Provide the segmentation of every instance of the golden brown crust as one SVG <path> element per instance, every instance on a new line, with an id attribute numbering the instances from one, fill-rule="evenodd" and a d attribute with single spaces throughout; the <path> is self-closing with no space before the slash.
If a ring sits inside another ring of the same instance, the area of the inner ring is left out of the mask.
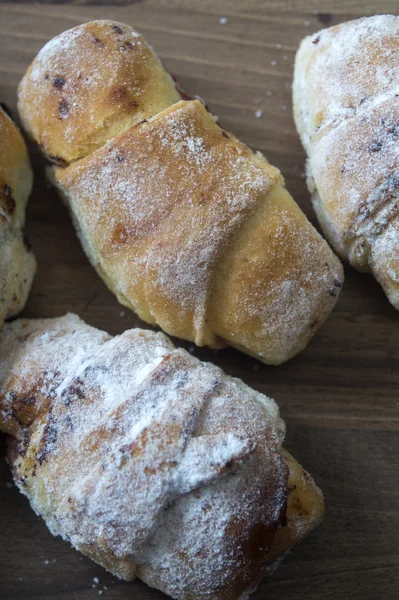
<path id="1" fill-rule="evenodd" d="M 285 428 L 275 403 L 207 363 L 202 363 L 183 350 L 176 350 L 164 335 L 136 329 L 114 338 L 82 323 L 75 315 L 62 318 L 37 321 L 20 320 L 6 326 L 0 334 L 0 352 L 7 358 L 0 365 L 0 428 L 15 437 L 9 448 L 9 458 L 17 485 L 30 500 L 35 511 L 42 515 L 51 531 L 70 541 L 75 547 L 119 576 L 130 580 L 136 576 L 180 600 L 236 600 L 270 568 L 271 561 L 299 541 L 322 519 L 323 498 L 313 481 L 281 447 Z M 288 523 L 283 534 L 285 515 Z"/>
<path id="2" fill-rule="evenodd" d="M 26 301 L 35 270 L 35 260 L 22 231 L 25 221 L 25 212 L 27 200 L 32 186 L 32 176 L 26 147 L 21 134 L 9 116 L 0 108 L 0 328 L 6 318 L 16 315 L 23 307 Z"/>
<path id="3" fill-rule="evenodd" d="M 294 112 L 298 130 L 309 157 L 308 182 L 315 210 L 325 233 L 340 255 L 361 271 L 371 270 L 380 282 L 393 305 L 399 308 L 399 239 L 397 223 L 398 219 L 399 159 L 397 139 L 399 134 L 398 112 L 399 100 L 397 96 L 399 59 L 399 18 L 391 15 L 382 15 L 341 24 L 305 39 L 297 53 L 294 83 Z"/>
<path id="4" fill-rule="evenodd" d="M 279 177 L 279 172 L 265 162 L 260 168 L 253 164 L 251 151 L 232 136 L 225 137 L 224 133 L 199 101 L 187 102 L 181 101 L 150 120 L 126 131 L 94 154 L 66 169 L 58 168 L 55 173 L 56 179 L 68 195 L 68 202 L 78 221 L 81 238 L 93 254 L 91 260 L 113 284 L 113 289 L 121 300 L 127 302 L 141 317 L 153 324 L 157 323 L 168 333 L 188 339 L 194 338 L 197 344 L 217 345 L 217 339 L 207 324 L 209 303 L 216 285 L 215 274 L 218 263 L 229 253 L 232 237 Z"/>
<path id="5" fill-rule="evenodd" d="M 282 448 L 281 455 L 289 471 L 288 482 L 288 488 L 287 507 L 284 526 L 278 529 L 274 538 L 273 543 L 268 556 L 269 560 L 274 560 L 301 541 L 308 534 L 310 525 L 315 527 L 320 523 L 324 516 L 324 505 L 322 493 L 316 486 L 312 478 L 286 450 Z"/>
<path id="6" fill-rule="evenodd" d="M 147 111 L 151 117 L 139 123 L 126 121 L 121 110 L 114 110 L 115 128 L 103 130 L 102 97 L 97 87 L 84 89 L 71 105 L 88 108 L 90 116 L 80 128 L 73 113 L 61 120 L 54 119 L 55 101 L 61 91 L 42 83 L 50 65 L 56 65 L 75 74 L 86 68 L 86 51 L 91 65 L 96 63 L 95 77 L 103 77 L 116 51 L 118 59 L 113 68 L 116 78 L 126 78 L 117 40 L 124 35 L 135 35 L 130 28 L 109 22 L 94 22 L 66 32 L 45 46 L 21 83 L 19 104 L 23 120 L 36 140 L 43 145 L 43 134 L 52 143 L 78 148 L 75 135 L 85 134 L 86 121 L 92 127 L 99 126 L 104 135 L 101 148 L 87 146 L 72 158 L 86 157 L 52 171 L 54 180 L 70 209 L 82 244 L 94 267 L 122 303 L 136 311 L 143 320 L 160 326 L 169 334 L 214 347 L 232 345 L 268 363 L 278 364 L 290 358 L 303 348 L 329 315 L 337 300 L 343 279 L 342 267 L 327 245 L 313 228 L 285 189 L 280 172 L 226 131 L 198 100 L 177 102 L 175 89 L 172 95 L 155 94 L 150 84 L 155 73 L 171 81 L 158 62 L 156 68 L 144 56 L 138 55 L 133 66 L 144 78 L 140 97 L 158 98 L 157 111 Z M 108 41 L 98 61 L 93 48 L 93 34 L 101 30 Z M 32 103 L 36 80 L 40 80 L 40 109 L 36 114 Z M 68 121 L 73 131 L 72 138 L 66 131 Z M 60 90 L 67 92 L 67 82 Z"/>
<path id="7" fill-rule="evenodd" d="M 83 24 L 56 37 L 44 47 L 30 67 L 20 85 L 18 107 L 24 127 L 39 144 L 50 159 L 59 164 L 66 164 L 88 155 L 118 133 L 130 126 L 159 112 L 180 99 L 174 83 L 144 39 L 129 26 L 117 22 L 104 20 Z"/>
<path id="8" fill-rule="evenodd" d="M 93 264 L 122 302 L 137 312 L 142 319 L 160 326 L 169 334 L 216 347 L 226 342 L 269 363 L 279 363 L 291 357 L 305 346 L 335 305 L 342 281 L 341 265 L 286 191 L 279 172 L 220 127 L 199 101 L 177 103 L 147 122 L 125 131 L 92 155 L 66 169 L 57 168 L 55 176 L 75 217 L 82 242 Z"/>
<path id="9" fill-rule="evenodd" d="M 235 237 L 218 269 L 218 284 L 212 302 L 209 322 L 214 331 L 231 345 L 270 364 L 279 364 L 292 357 L 302 350 L 323 324 L 335 305 L 342 286 L 343 274 L 339 261 L 293 200 L 280 178 L 263 200 Z"/>

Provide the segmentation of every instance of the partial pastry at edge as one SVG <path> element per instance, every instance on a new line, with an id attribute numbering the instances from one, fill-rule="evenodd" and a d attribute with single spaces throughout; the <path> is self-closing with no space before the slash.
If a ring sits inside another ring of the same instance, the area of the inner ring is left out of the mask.
<path id="1" fill-rule="evenodd" d="M 36 267 L 36 263 L 32 252 L 23 232 L 26 205 L 32 186 L 33 177 L 25 144 L 21 134 L 11 119 L 0 106 L 0 328 L 3 324 L 5 319 L 16 315 L 24 307 L 32 282 Z"/>
<path id="2" fill-rule="evenodd" d="M 308 157 L 307 165 L 308 181 L 314 208 L 325 234 L 339 255 L 360 271 L 371 271 L 382 286 L 390 302 L 399 310 L 399 203 L 398 199 L 399 179 L 399 77 L 399 17 L 390 15 L 378 15 L 341 24 L 314 34 L 303 40 L 296 56 L 293 91 L 294 113 L 297 128 Z"/>
<path id="3" fill-rule="evenodd" d="M 85 252 L 101 277 L 124 305 L 134 310 L 146 322 L 159 325 L 166 333 L 212 347 L 231 345 L 268 363 L 279 364 L 303 349 L 334 308 L 343 280 L 342 266 L 325 241 L 317 233 L 286 190 L 280 172 L 226 131 L 198 100 L 186 100 L 144 39 L 127 25 L 108 21 L 96 21 L 71 29 L 48 43 L 36 57 L 19 86 L 19 110 L 24 126 L 56 166 L 52 176 L 70 210 Z"/>
<path id="4" fill-rule="evenodd" d="M 135 329 L 114 338 L 88 325 L 72 314 L 62 318 L 42 320 L 20 320 L 5 325 L 0 335 L 0 429 L 9 434 L 9 459 L 17 486 L 28 497 L 35 511 L 43 517 L 51 532 L 71 542 L 73 546 L 116 575 L 129 580 L 137 577 L 179 600 L 238 600 L 253 590 L 265 574 L 273 570 L 275 560 L 306 536 L 322 519 L 324 508 L 321 492 L 300 465 L 282 447 L 285 431 L 276 403 L 208 363 L 202 363 L 184 350 L 176 349 L 164 334 Z"/>

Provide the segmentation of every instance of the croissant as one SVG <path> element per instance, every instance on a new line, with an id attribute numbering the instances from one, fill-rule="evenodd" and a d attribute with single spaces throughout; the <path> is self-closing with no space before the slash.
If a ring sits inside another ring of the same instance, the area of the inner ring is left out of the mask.
<path id="1" fill-rule="evenodd" d="M 176 349 L 164 334 L 135 329 L 113 338 L 70 315 L 61 318 L 40 320 L 20 320 L 5 325 L 0 335 L 0 428 L 10 436 L 8 455 L 16 484 L 55 535 L 59 535 L 117 576 L 129 580 L 137 577 L 179 600 L 233 600 L 246 598 L 280 557 L 315 527 L 323 516 L 323 496 L 311 478 L 282 447 L 285 429 L 275 402 L 227 375 L 213 365 L 201 362 L 182 349 Z"/>
<path id="2" fill-rule="evenodd" d="M 36 266 L 33 254 L 22 230 L 25 222 L 25 213 L 26 205 L 32 186 L 33 177 L 24 140 L 8 114 L 0 106 L 0 328 L 6 318 L 16 315 L 24 306 L 30 289 Z"/>
<path id="3" fill-rule="evenodd" d="M 308 37 L 303 40 L 296 56 L 293 92 L 295 120 L 301 139 L 309 158 L 307 162 L 308 184 L 314 207 L 324 233 L 338 254 L 360 271 L 370 271 L 380 283 L 393 306 L 399 309 L 399 212 L 398 208 L 399 164 L 398 142 L 399 122 L 398 70 L 399 66 L 399 18 L 391 15 L 381 15 L 344 23 Z"/>
<path id="4" fill-rule="evenodd" d="M 259 153 L 255 154 L 222 127 L 198 99 L 188 101 L 141 36 L 126 25 L 109 21 L 97 21 L 76 27 L 51 40 L 39 53 L 19 85 L 19 110 L 25 128 L 55 164 L 52 177 L 71 212 L 82 245 L 94 267 L 122 304 L 134 310 L 145 322 L 158 325 L 169 334 L 212 347 L 233 346 L 268 363 L 280 364 L 300 351 L 326 319 L 336 302 L 343 280 L 341 264 L 289 195 L 280 173 Z"/>

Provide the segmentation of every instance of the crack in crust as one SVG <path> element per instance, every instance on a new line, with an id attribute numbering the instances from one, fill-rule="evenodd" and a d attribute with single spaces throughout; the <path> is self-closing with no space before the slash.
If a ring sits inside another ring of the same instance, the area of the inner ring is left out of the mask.
<path id="1" fill-rule="evenodd" d="M 399 215 L 399 173 L 395 172 L 392 176 L 387 178 L 370 196 L 359 208 L 357 215 L 353 219 L 352 224 L 348 230 L 344 235 L 344 242 L 348 249 L 348 255 L 351 261 L 365 266 L 370 264 L 372 256 L 373 247 L 378 236 L 382 236 L 388 229 L 390 225 L 396 221 Z"/>

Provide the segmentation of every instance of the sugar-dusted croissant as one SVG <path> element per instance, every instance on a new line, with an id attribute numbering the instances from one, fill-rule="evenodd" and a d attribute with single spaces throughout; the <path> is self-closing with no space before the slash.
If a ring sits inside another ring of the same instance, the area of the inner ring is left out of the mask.
<path id="1" fill-rule="evenodd" d="M 0 328 L 6 318 L 16 315 L 23 307 L 27 298 L 35 271 L 36 263 L 22 230 L 24 225 L 26 204 L 32 187 L 32 173 L 25 144 L 20 132 L 5 111 L 0 107 Z"/>
<path id="2" fill-rule="evenodd" d="M 294 112 L 298 131 L 308 155 L 308 184 L 317 216 L 326 235 L 338 253 L 360 271 L 371 271 L 380 283 L 392 304 L 399 309 L 399 120 L 399 16 L 381 15 L 341 24 L 303 39 L 296 58 L 294 82 Z"/>
<path id="3" fill-rule="evenodd" d="M 275 402 L 207 363 L 202 363 L 184 350 L 176 349 L 164 334 L 135 329 L 114 338 L 82 322 L 77 316 L 69 315 L 62 318 L 43 320 L 20 320 L 6 325 L 0 333 L 0 428 L 10 435 L 9 458 L 16 483 L 54 534 L 59 535 L 116 575 L 126 579 L 138 578 L 180 600 L 234 600 L 245 597 L 273 567 L 273 562 L 314 528 L 323 516 L 323 497 L 309 475 L 282 447 L 285 428 Z"/>
<path id="4" fill-rule="evenodd" d="M 328 316 L 336 302 L 343 279 L 341 264 L 286 191 L 280 172 L 269 165 L 260 153 L 254 154 L 219 124 L 199 100 L 183 101 L 179 89 L 141 36 L 128 26 L 108 21 L 96 21 L 69 30 L 48 43 L 34 60 L 19 86 L 19 111 L 25 127 L 57 167 L 52 175 L 71 211 L 82 245 L 96 270 L 122 303 L 136 311 L 144 321 L 161 326 L 167 333 L 215 348 L 230 344 L 266 362 L 279 364 L 302 349 Z"/>

